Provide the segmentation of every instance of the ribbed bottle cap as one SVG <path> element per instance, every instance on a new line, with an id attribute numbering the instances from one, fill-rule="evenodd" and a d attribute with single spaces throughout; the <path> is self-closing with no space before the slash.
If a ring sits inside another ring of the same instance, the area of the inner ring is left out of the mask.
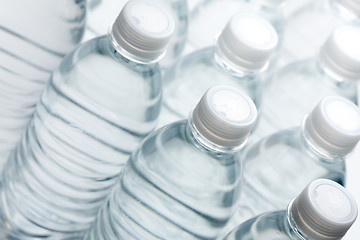
<path id="1" fill-rule="evenodd" d="M 115 21 L 112 27 L 112 34 L 113 38 L 119 46 L 129 53 L 139 58 L 148 59 L 154 59 L 158 60 L 165 53 L 166 47 L 174 31 L 175 24 L 171 15 L 164 7 L 157 3 L 150 0 L 130 0 L 124 7 Z"/>
<path id="2" fill-rule="evenodd" d="M 360 16 L 360 1 L 358 0 L 338 0 L 340 3 L 341 4 L 350 11 L 352 12 L 358 16 Z"/>
<path id="3" fill-rule="evenodd" d="M 305 134 L 309 137 L 312 142 L 326 151 L 332 154 L 339 155 L 345 155 L 349 153 L 353 150 L 360 138 L 360 108 L 347 99 L 339 96 L 329 96 L 322 99 L 309 115 L 305 118 L 304 127 Z"/>
<path id="4" fill-rule="evenodd" d="M 257 118 L 257 110 L 253 101 L 245 94 L 239 90 L 233 87 L 225 85 L 217 85 L 207 90 L 193 111 L 192 116 L 192 120 L 198 132 L 209 141 L 217 145 L 224 147 L 233 147 L 240 146 L 247 138 Z"/>
<path id="5" fill-rule="evenodd" d="M 218 39 L 216 46 L 217 52 L 231 68 L 243 70 L 257 71 L 261 69 L 266 65 L 278 42 L 278 37 L 276 31 L 270 23 L 261 17 L 254 14 L 248 14 L 240 13 L 233 16 L 224 29 Z"/>
<path id="6" fill-rule="evenodd" d="M 291 207 L 291 212 L 296 225 L 300 231 L 311 239 L 322 240 L 337 240 L 341 239 L 356 220 L 358 212 L 356 203 L 353 197 L 346 189 L 336 182 L 326 179 L 317 179 L 310 183 L 294 201 Z"/>
<path id="7" fill-rule="evenodd" d="M 349 25 L 342 25 L 335 29 L 329 37 L 323 46 L 320 51 L 320 61 L 324 68 L 339 76 L 344 79 L 351 79 L 356 80 L 360 79 L 360 28 L 355 26 Z"/>

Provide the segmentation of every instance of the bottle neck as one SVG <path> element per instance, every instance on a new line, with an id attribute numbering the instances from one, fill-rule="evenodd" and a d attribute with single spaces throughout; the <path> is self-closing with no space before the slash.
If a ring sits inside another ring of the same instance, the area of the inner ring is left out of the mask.
<path id="1" fill-rule="evenodd" d="M 164 56 L 166 52 L 155 58 L 151 59 L 147 58 L 143 58 L 131 53 L 125 49 L 125 48 L 120 45 L 114 36 L 113 31 L 113 26 L 111 26 L 108 32 L 108 37 L 110 41 L 113 48 L 122 56 L 130 61 L 141 64 L 153 64 L 159 62 Z"/>
<path id="2" fill-rule="evenodd" d="M 346 156 L 338 154 L 335 154 L 331 153 L 324 149 L 320 146 L 311 138 L 310 134 L 306 131 L 305 125 L 306 117 L 303 121 L 302 127 L 300 132 L 298 133 L 299 135 L 300 140 L 301 144 L 307 153 L 313 157 L 313 158 L 326 163 L 333 163 L 341 161 L 343 161 Z"/>
<path id="3" fill-rule="evenodd" d="M 223 55 L 219 53 L 219 51 L 215 45 L 213 53 L 213 60 L 216 66 L 222 70 L 232 75 L 240 78 L 249 79 L 249 80 L 257 78 L 261 73 L 267 69 L 268 64 L 263 68 L 259 70 L 255 70 L 257 71 L 247 69 L 240 66 L 235 66 L 228 61 Z"/>
<path id="4" fill-rule="evenodd" d="M 324 80 L 333 85 L 334 85 L 339 88 L 344 89 L 351 88 L 355 88 L 357 84 L 357 80 L 347 78 L 344 76 L 342 76 L 337 73 L 328 66 L 324 60 L 322 60 L 321 54 L 320 52 L 315 60 L 315 67 Z"/>
<path id="5" fill-rule="evenodd" d="M 294 200 L 293 200 L 289 203 L 286 214 L 286 218 L 284 219 L 285 223 L 284 223 L 288 236 L 293 240 L 313 240 L 305 235 L 297 225 L 292 215 L 292 207 Z"/>
<path id="6" fill-rule="evenodd" d="M 221 146 L 210 141 L 201 134 L 196 127 L 196 126 L 193 121 L 192 112 L 191 112 L 188 119 L 186 132 L 190 140 L 199 148 L 203 149 L 203 150 L 208 152 L 212 155 L 221 156 L 221 155 L 225 155 L 227 156 L 232 155 L 237 152 L 242 150 L 246 144 L 247 140 L 244 141 L 241 145 L 233 147 L 227 147 Z"/>

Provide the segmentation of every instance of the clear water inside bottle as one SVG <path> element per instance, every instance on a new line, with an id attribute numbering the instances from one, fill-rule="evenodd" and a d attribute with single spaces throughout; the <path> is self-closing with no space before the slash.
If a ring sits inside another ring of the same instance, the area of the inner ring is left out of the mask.
<path id="1" fill-rule="evenodd" d="M 161 77 L 158 64 L 142 64 L 134 62 L 118 53 L 107 35 L 92 40 L 82 45 L 63 61 L 58 71 L 54 72 L 52 79 L 43 93 L 37 107 L 33 119 L 27 129 L 26 134 L 9 159 L 2 178 L 1 200 L 2 210 L 1 216 L 8 232 L 17 237 L 71 237 L 76 236 L 89 227 L 99 209 L 132 151 L 137 147 L 145 136 L 154 128 L 160 108 L 161 92 Z"/>
<path id="2" fill-rule="evenodd" d="M 199 100 L 207 89 L 217 84 L 224 84 L 233 86 L 243 91 L 254 101 L 257 106 L 260 104 L 260 74 L 249 74 L 236 72 L 228 68 L 216 53 L 214 46 L 196 51 L 181 59 L 178 64 L 164 75 L 164 81 L 163 107 L 161 111 L 158 127 L 163 126 L 174 121 L 187 118 L 189 113 Z"/>
<path id="3" fill-rule="evenodd" d="M 199 144 L 190 131 L 187 121 L 183 120 L 169 125 L 156 131 L 145 140 L 139 150 L 133 154 L 123 172 L 119 182 L 101 210 L 86 239 L 156 239 L 215 239 L 235 209 L 241 184 L 241 164 L 236 153 L 223 153 L 204 148 Z"/>
<path id="4" fill-rule="evenodd" d="M 244 185 L 239 202 L 241 205 L 227 227 L 228 230 L 252 217 L 265 212 L 274 210 L 285 209 L 289 202 L 294 198 L 312 181 L 319 178 L 325 178 L 330 179 L 344 185 L 345 179 L 345 163 L 344 158 L 328 155 L 318 151 L 315 146 L 310 145 L 305 139 L 300 127 L 282 131 L 272 135 L 253 145 L 248 148 L 242 157 L 244 161 Z"/>
<path id="5" fill-rule="evenodd" d="M 331 95 L 339 95 L 347 98 L 354 102 L 357 102 L 357 96 L 356 81 L 351 80 L 341 81 L 326 73 L 319 63 L 317 58 L 295 62 L 286 66 L 279 70 L 276 74 L 272 76 L 273 81 L 268 82 L 263 88 L 262 103 L 257 127 L 249 139 L 252 143 L 264 137 L 283 129 L 300 126 L 305 115 L 312 110 L 315 106 L 323 97 Z"/>

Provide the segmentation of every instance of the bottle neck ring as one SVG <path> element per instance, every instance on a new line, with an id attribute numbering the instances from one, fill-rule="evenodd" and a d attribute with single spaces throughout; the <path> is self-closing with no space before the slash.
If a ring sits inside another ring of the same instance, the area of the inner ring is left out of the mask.
<path id="1" fill-rule="evenodd" d="M 225 147 L 214 143 L 210 141 L 204 136 L 201 134 L 194 123 L 193 118 L 193 111 L 191 111 L 188 118 L 188 127 L 191 133 L 194 138 L 200 145 L 206 149 L 214 152 L 225 153 L 234 153 L 239 151 L 244 148 L 245 144 L 246 146 L 247 139 L 240 145 L 233 147 Z"/>
<path id="2" fill-rule="evenodd" d="M 143 58 L 131 53 L 121 46 L 116 38 L 113 33 L 113 26 L 112 24 L 108 31 L 108 36 L 111 43 L 115 50 L 124 57 L 129 60 L 140 64 L 153 64 L 158 62 L 165 56 L 166 52 L 165 50 L 161 55 L 160 55 L 155 58 Z"/>

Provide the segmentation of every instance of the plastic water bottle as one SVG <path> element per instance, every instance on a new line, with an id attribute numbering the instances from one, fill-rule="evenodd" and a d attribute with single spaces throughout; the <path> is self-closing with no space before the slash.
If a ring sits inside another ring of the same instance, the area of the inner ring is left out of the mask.
<path id="1" fill-rule="evenodd" d="M 355 147 L 360 138 L 360 110 L 357 105 L 342 97 L 336 96 L 330 96 L 321 100 L 308 116 L 304 120 L 302 128 L 293 128 L 276 133 L 248 147 L 242 158 L 245 162 L 244 167 L 244 186 L 240 200 L 240 207 L 229 224 L 230 229 L 242 222 L 263 212 L 285 208 L 288 202 L 311 181 L 318 178 L 327 178 L 344 185 L 345 179 L 345 160 Z"/>
<path id="2" fill-rule="evenodd" d="M 42 91 L 52 72 L 58 65 L 64 56 L 71 51 L 78 44 L 82 37 L 85 21 L 86 11 L 85 0 L 74 1 L 54 0 L 1 0 L 0 5 L 0 119 L 0 170 L 2 169 L 9 152 L 13 149 L 23 133 L 34 111 L 35 105 L 39 98 Z"/>
<path id="3" fill-rule="evenodd" d="M 173 36 L 170 41 L 168 45 L 166 54 L 160 62 L 160 66 L 164 71 L 174 64 L 178 59 L 182 53 L 186 42 L 188 29 L 188 7 L 187 0 L 155 0 L 164 5 L 167 9 L 172 15 L 175 22 L 175 28 Z M 89 38 L 102 35 L 108 33 L 109 23 L 113 22 L 117 15 L 119 11 L 129 0 L 101 0 L 96 7 L 90 9 L 88 18 L 87 29 L 85 37 Z M 92 0 L 91 4 L 97 0 Z"/>
<path id="4" fill-rule="evenodd" d="M 174 29 L 174 23 L 169 13 L 159 5 L 150 0 L 134 0 L 128 2 L 114 23 L 110 34 L 94 39 L 83 44 L 64 59 L 59 68 L 53 75 L 38 104 L 34 116 L 22 140 L 10 157 L 2 175 L 1 198 L 1 225 L 12 237 L 22 239 L 36 238 L 57 239 L 73 239 L 78 237 L 88 228 L 117 178 L 120 171 L 131 153 L 155 126 L 161 104 L 161 76 L 157 62 L 162 55 Z"/>
<path id="5" fill-rule="evenodd" d="M 105 204 L 101 209 L 96 220 L 85 239 L 97 240 L 110 239 L 170 239 L 174 240 L 197 239 L 215 239 L 237 207 L 241 183 L 241 162 L 239 158 L 239 154 L 256 119 L 257 112 L 254 104 L 250 98 L 237 89 L 226 85 L 218 85 L 209 89 L 204 95 L 193 111 L 188 120 L 179 121 L 159 129 L 148 136 L 137 151 L 132 156 L 123 171 L 119 181 Z"/>
<path id="6" fill-rule="evenodd" d="M 258 14 L 270 22 L 277 32 L 281 39 L 284 20 L 282 7 L 284 0 L 200 0 L 199 2 L 190 13 L 189 23 L 189 44 L 192 49 L 199 49 L 208 46 L 212 46 L 215 41 L 215 37 L 224 29 L 232 16 L 238 12 Z"/>
<path id="7" fill-rule="evenodd" d="M 218 39 L 214 47 L 206 48 L 196 51 L 184 57 L 169 71 L 164 76 L 164 99 L 159 122 L 159 126 L 178 120 L 186 118 L 188 114 L 195 104 L 199 101 L 203 94 L 208 88 L 217 84 L 228 84 L 242 90 L 259 106 L 260 102 L 260 80 L 263 73 L 268 70 L 269 59 L 275 48 L 277 43 L 277 34 L 273 27 L 265 20 L 257 15 L 249 14 L 236 14 L 229 22 Z"/>
<path id="8" fill-rule="evenodd" d="M 331 95 L 339 95 L 347 98 L 354 102 L 357 102 L 357 84 L 360 77 L 360 28 L 347 25 L 342 25 L 335 30 L 321 48 L 319 55 L 315 58 L 310 59 L 303 61 L 295 62 L 286 66 L 277 72 L 269 83 L 264 89 L 261 113 L 257 127 L 252 136 L 251 141 L 255 141 L 267 135 L 277 132 L 279 130 L 299 126 L 304 115 L 312 109 L 323 97 Z"/>
<path id="9" fill-rule="evenodd" d="M 281 62 L 288 63 L 297 60 L 313 57 L 317 54 L 320 47 L 335 28 L 341 24 L 347 23 L 351 23 L 355 26 L 359 27 L 360 21 L 360 2 L 357 0 L 317 0 L 311 2 L 298 10 L 288 18 L 284 27 L 284 44 L 283 42 L 284 53 L 281 57 Z"/>
<path id="10" fill-rule="evenodd" d="M 324 179 L 317 179 L 309 184 L 299 195 L 296 199 L 290 202 L 287 210 L 276 211 L 263 214 L 248 220 L 232 231 L 224 240 L 267 240 L 271 239 L 292 240 L 341 240 L 348 230 L 356 220 L 358 213 L 357 205 L 352 195 L 344 188 L 340 185 L 332 181 Z"/>

